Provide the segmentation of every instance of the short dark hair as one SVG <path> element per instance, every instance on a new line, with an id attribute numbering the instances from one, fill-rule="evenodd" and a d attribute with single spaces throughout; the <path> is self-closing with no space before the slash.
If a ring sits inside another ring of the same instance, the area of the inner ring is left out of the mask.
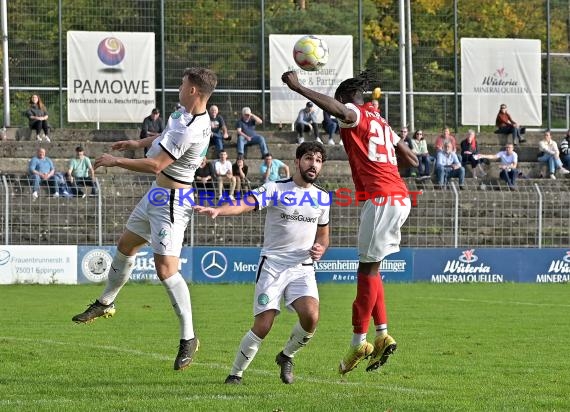
<path id="1" fill-rule="evenodd" d="M 155 108 L 153 108 L 151 112 L 151 114 L 158 114 L 160 113 L 159 109 Z"/>
<path id="2" fill-rule="evenodd" d="M 273 155 L 269 152 L 268 152 L 262 157 L 266 158 L 269 157 L 273 157 Z"/>
<path id="3" fill-rule="evenodd" d="M 324 145 L 320 143 L 315 141 L 307 142 L 302 143 L 297 147 L 296 152 L 296 159 L 301 159 L 304 154 L 311 153 L 321 153 L 322 157 L 322 161 L 325 162 L 327 158 L 326 149 Z"/>
<path id="4" fill-rule="evenodd" d="M 75 150 L 77 152 L 84 152 L 84 148 L 81 146 L 77 146 Z"/>
<path id="5" fill-rule="evenodd" d="M 215 73 L 211 70 L 204 68 L 193 67 L 191 68 L 186 68 L 184 71 L 184 77 L 186 77 L 203 93 L 209 96 L 213 93 L 217 85 L 217 77 Z"/>

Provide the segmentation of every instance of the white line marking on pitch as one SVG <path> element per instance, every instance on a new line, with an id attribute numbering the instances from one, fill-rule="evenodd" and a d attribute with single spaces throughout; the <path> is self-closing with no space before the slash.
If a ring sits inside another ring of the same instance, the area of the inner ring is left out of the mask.
<path id="1" fill-rule="evenodd" d="M 80 346 L 86 348 L 100 350 L 106 350 L 114 352 L 121 352 L 143 357 L 147 357 L 159 360 L 170 361 L 173 357 L 157 353 L 119 347 L 108 345 L 90 345 L 51 340 L 49 339 L 38 339 L 24 338 L 9 336 L 0 336 L 0 339 L 15 341 L 64 346 Z M 295 379 L 312 383 L 336 385 L 347 385 L 373 387 L 396 392 L 426 394 L 436 394 L 438 391 L 432 390 L 418 389 L 398 386 L 388 385 L 368 381 L 364 382 L 349 382 L 345 380 L 307 377 L 300 375 L 295 375 Z M 223 365 L 216 363 L 193 362 L 193 365 L 216 369 L 227 369 L 229 365 Z M 248 368 L 247 372 L 259 375 L 270 376 L 275 376 L 274 372 L 252 368 Z"/>

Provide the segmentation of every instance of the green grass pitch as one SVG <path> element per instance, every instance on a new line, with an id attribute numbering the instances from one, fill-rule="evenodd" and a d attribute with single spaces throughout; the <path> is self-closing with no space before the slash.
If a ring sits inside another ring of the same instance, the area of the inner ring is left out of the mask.
<path id="1" fill-rule="evenodd" d="M 118 297 L 116 316 L 110 319 L 100 319 L 89 325 L 75 325 L 70 319 L 101 293 L 102 285 L 68 286 L 12 285 L 0 287 L 0 411 L 388 411 L 464 411 L 529 410 L 552 411 L 570 410 L 570 306 L 568 284 L 472 284 L 439 285 L 419 284 L 385 284 L 389 318 L 389 330 L 398 342 L 398 350 L 379 371 L 367 373 L 363 364 L 342 380 L 337 373 L 337 366 L 351 339 L 351 307 L 356 285 L 321 284 L 321 321 L 313 341 L 295 357 L 295 384 L 282 385 L 274 358 L 286 340 L 295 320 L 294 314 L 283 312 L 248 370 L 241 386 L 224 385 L 237 346 L 252 322 L 252 285 L 191 285 L 195 328 L 202 344 L 193 364 L 186 370 L 177 373 L 172 367 L 178 344 L 178 323 L 162 285 L 128 284 Z"/>

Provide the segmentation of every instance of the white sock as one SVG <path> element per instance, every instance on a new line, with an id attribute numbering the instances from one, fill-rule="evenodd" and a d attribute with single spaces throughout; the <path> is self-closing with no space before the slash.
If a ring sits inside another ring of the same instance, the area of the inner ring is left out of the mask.
<path id="1" fill-rule="evenodd" d="M 181 274 L 178 271 L 177 273 L 162 281 L 162 282 L 165 287 L 175 312 L 179 318 L 180 326 L 180 339 L 189 340 L 195 337 L 193 326 L 190 293 L 187 284 Z"/>
<path id="2" fill-rule="evenodd" d="M 243 373 L 247 368 L 254 358 L 259 349 L 263 340 L 257 336 L 250 330 L 244 335 L 241 341 L 230 373 L 232 375 L 241 377 Z"/>
<path id="3" fill-rule="evenodd" d="M 358 346 L 365 342 L 366 340 L 367 334 L 353 334 L 351 345 L 354 346 Z"/>
<path id="4" fill-rule="evenodd" d="M 285 346 L 283 350 L 283 354 L 291 358 L 302 348 L 306 345 L 313 336 L 314 332 L 312 333 L 306 332 L 302 327 L 298 321 L 293 328 L 291 335 Z"/>
<path id="5" fill-rule="evenodd" d="M 101 304 L 108 305 L 113 303 L 116 297 L 129 278 L 133 270 L 135 261 L 135 256 L 127 256 L 123 254 L 118 250 L 117 250 L 113 259 L 109 273 L 106 286 L 102 294 L 98 300 Z"/>
<path id="6" fill-rule="evenodd" d="M 387 324 L 381 324 L 375 326 L 376 332 L 376 336 L 383 336 L 388 334 L 387 328 Z"/>

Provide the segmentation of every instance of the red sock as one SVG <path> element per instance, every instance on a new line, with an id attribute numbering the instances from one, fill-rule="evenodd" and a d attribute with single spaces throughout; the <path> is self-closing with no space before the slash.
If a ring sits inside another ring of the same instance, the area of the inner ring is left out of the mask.
<path id="1" fill-rule="evenodd" d="M 379 281 L 377 292 L 377 296 L 376 301 L 374 307 L 372 311 L 372 316 L 374 320 L 375 325 L 387 324 L 388 322 L 386 309 L 384 299 L 384 292 L 383 285 L 380 273 L 378 277 Z"/>
<path id="2" fill-rule="evenodd" d="M 374 276 L 360 273 L 358 273 L 357 280 L 357 293 L 356 298 L 353 304 L 352 316 L 353 332 L 357 334 L 362 334 L 367 333 L 370 319 L 373 308 L 376 301 L 378 292 L 379 276 L 375 275 Z"/>

